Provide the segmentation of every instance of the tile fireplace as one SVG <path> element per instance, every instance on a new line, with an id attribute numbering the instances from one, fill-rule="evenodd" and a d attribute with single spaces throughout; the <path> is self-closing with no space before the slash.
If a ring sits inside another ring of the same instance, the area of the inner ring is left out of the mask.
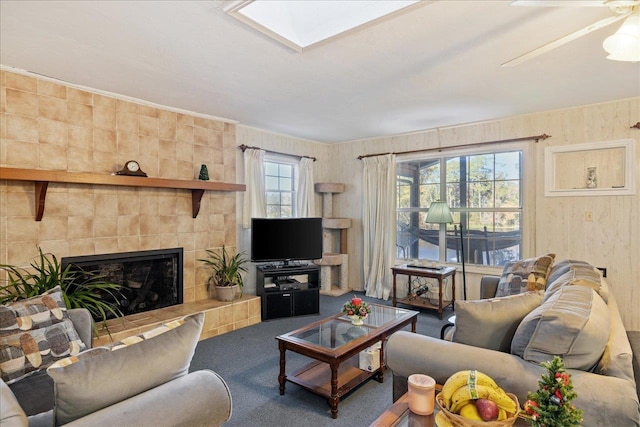
<path id="1" fill-rule="evenodd" d="M 165 249 L 70 257 L 63 257 L 61 262 L 64 269 L 68 265 L 72 265 L 72 269 L 101 275 L 103 280 L 122 285 L 121 296 L 116 304 L 124 316 L 176 305 L 183 303 L 183 248 Z M 102 296 L 107 300 L 114 301 L 112 295 L 106 294 Z"/>

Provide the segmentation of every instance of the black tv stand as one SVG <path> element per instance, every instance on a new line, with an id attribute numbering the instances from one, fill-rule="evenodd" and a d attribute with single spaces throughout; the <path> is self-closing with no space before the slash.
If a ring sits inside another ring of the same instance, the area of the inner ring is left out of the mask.
<path id="1" fill-rule="evenodd" d="M 266 320 L 303 315 L 319 314 L 319 299 L 320 281 L 319 277 L 320 267 L 313 264 L 299 265 L 290 264 L 286 266 L 260 265 L 256 266 L 256 294 L 261 297 L 262 313 L 262 320 Z M 301 282 L 290 276 L 302 276 L 306 274 L 306 281 Z"/>

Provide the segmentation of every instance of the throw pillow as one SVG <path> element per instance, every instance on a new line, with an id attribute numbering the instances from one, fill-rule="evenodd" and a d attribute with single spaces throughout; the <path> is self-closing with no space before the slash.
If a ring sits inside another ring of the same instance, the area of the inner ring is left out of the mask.
<path id="1" fill-rule="evenodd" d="M 553 281 L 550 280 L 545 294 L 544 301 L 548 300 L 557 290 L 564 286 L 576 285 L 581 286 L 586 286 L 591 288 L 598 293 L 605 303 L 608 302 L 609 293 L 607 284 L 603 279 L 597 269 L 586 263 L 580 262 L 569 262 L 568 269 L 562 268 L 565 273 L 558 277 L 556 276 Z"/>
<path id="2" fill-rule="evenodd" d="M 171 324 L 167 324 L 146 333 L 137 335 L 123 340 L 106 347 L 97 347 L 74 357 L 59 362 L 49 367 L 46 372 L 54 379 L 55 400 L 54 417 L 56 425 L 62 425 L 165 383 L 179 377 L 186 375 L 202 329 L 204 314 L 198 313 Z"/>
<path id="3" fill-rule="evenodd" d="M 58 286 L 39 296 L 19 301 L 0 307 L 0 376 L 7 384 L 11 384 L 40 370 L 45 369 L 57 360 L 68 356 L 77 354 L 86 348 L 68 316 L 60 287 Z"/>
<path id="4" fill-rule="evenodd" d="M 517 329 L 512 341 L 511 352 L 527 361 L 539 363 L 552 359 L 554 355 L 562 356 L 567 369 L 591 370 L 601 358 L 609 337 L 610 327 L 609 311 L 606 304 L 592 288 L 583 286 L 564 286 L 554 293 L 550 298 L 524 318 Z"/>
<path id="5" fill-rule="evenodd" d="M 456 301 L 456 318 L 452 341 L 488 349 L 509 352 L 513 336 L 522 319 L 534 309 L 539 306 L 542 300 L 542 291 L 528 292 L 511 296 L 471 301 Z"/>
<path id="6" fill-rule="evenodd" d="M 555 254 L 550 253 L 544 256 L 516 261 L 507 263 L 504 268 L 501 276 L 495 296 L 499 297 L 517 294 L 528 291 L 544 290 L 547 282 L 547 277 L 555 259 Z"/>

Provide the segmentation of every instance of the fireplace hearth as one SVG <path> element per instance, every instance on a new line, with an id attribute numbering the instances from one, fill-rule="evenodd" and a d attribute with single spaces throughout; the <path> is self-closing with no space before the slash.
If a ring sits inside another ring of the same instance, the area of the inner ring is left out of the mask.
<path id="1" fill-rule="evenodd" d="M 124 316 L 166 307 L 183 303 L 183 248 L 166 249 L 116 253 L 62 258 L 61 262 L 64 269 L 69 264 L 73 270 L 88 272 L 102 276 L 102 280 L 122 285 L 121 292 L 122 296 L 116 304 Z M 101 297 L 114 303 L 114 298 L 106 293 Z M 108 318 L 114 317 L 109 314 Z"/>

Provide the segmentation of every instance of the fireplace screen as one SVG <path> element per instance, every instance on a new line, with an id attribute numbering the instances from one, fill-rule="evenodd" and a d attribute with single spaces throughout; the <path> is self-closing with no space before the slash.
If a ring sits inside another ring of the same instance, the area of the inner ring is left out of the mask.
<path id="1" fill-rule="evenodd" d="M 85 271 L 102 276 L 102 280 L 122 285 L 121 292 L 122 296 L 117 303 L 119 310 L 125 315 L 133 314 L 183 303 L 183 285 L 182 281 L 183 261 L 183 248 L 173 248 L 169 249 L 131 252 L 61 258 L 63 268 L 70 264 L 72 269 L 81 272 Z M 101 297 L 114 303 L 112 296 L 106 293 Z"/>

